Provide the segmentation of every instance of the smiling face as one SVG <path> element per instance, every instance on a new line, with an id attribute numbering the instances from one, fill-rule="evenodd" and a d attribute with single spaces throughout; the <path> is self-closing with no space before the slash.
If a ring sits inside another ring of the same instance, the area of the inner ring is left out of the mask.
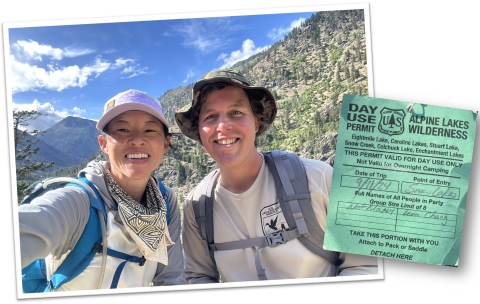
<path id="1" fill-rule="evenodd" d="M 258 119 L 253 113 L 248 98 L 243 89 L 233 86 L 228 86 L 220 90 L 214 90 L 209 93 L 204 104 L 201 106 L 198 125 L 201 142 L 205 149 L 212 157 L 216 161 L 220 168 L 233 168 L 248 167 L 258 156 L 254 142 L 259 123 Z"/>
<path id="2" fill-rule="evenodd" d="M 170 140 L 170 136 L 165 136 L 162 123 L 155 117 L 143 111 L 127 111 L 117 116 L 109 122 L 106 131 L 107 135 L 100 135 L 98 139 L 102 151 L 108 155 L 111 167 L 111 173 L 118 184 L 123 188 L 127 188 L 129 184 L 145 183 L 146 184 L 152 172 L 159 166 L 163 159 L 164 154 L 168 149 Z"/>

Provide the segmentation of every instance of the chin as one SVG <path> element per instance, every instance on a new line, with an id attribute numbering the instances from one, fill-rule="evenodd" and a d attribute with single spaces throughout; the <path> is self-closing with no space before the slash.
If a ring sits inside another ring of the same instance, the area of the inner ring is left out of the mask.
<path id="1" fill-rule="evenodd" d="M 214 159 L 220 167 L 221 166 L 225 167 L 236 166 L 240 161 L 239 156 L 237 155 L 219 155 L 214 158 Z"/>
<path id="2" fill-rule="evenodd" d="M 151 175 L 154 170 L 146 169 L 133 168 L 124 173 L 124 175 L 128 178 L 133 180 L 137 180 L 148 179 Z"/>

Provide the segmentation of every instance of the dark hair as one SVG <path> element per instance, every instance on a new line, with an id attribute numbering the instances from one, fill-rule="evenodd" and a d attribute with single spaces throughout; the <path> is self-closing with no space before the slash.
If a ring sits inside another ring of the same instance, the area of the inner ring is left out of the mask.
<path id="1" fill-rule="evenodd" d="M 270 113 L 273 109 L 273 104 L 266 102 L 267 97 L 263 91 L 259 90 L 250 90 L 242 88 L 246 95 L 248 99 L 254 116 L 259 119 L 259 128 L 256 134 L 255 142 L 255 146 L 257 146 L 258 140 L 258 134 L 262 134 L 270 125 L 265 121 L 264 117 L 264 113 Z M 197 135 L 200 139 L 198 128 L 198 123 L 200 111 L 203 104 L 205 103 L 208 96 L 211 92 L 217 90 L 221 90 L 229 86 L 235 86 L 231 84 L 226 82 L 215 82 L 217 83 L 206 84 L 202 89 L 198 101 L 192 109 L 191 116 L 191 126 L 193 130 Z"/>

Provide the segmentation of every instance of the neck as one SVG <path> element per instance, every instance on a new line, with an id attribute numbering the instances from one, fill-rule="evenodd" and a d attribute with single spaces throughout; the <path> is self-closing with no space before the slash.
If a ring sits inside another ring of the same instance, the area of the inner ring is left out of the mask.
<path id="1" fill-rule="evenodd" d="M 115 173 L 110 170 L 110 172 L 113 178 L 119 187 L 134 200 L 138 203 L 140 203 L 146 188 L 148 181 L 150 177 L 146 180 L 144 180 L 126 179 L 115 175 Z"/>
<path id="2" fill-rule="evenodd" d="M 138 203 L 140 203 L 146 188 L 148 180 L 147 182 L 131 181 L 129 181 L 125 184 L 120 184 L 117 180 L 117 184 L 134 200 Z"/>
<path id="3" fill-rule="evenodd" d="M 259 173 L 263 160 L 262 156 L 255 150 L 254 155 L 253 153 L 249 161 L 244 163 L 237 167 L 233 168 L 224 168 L 220 167 L 220 172 L 219 181 L 222 185 L 225 188 L 231 192 L 236 193 L 242 193 L 249 189 L 255 181 Z"/>

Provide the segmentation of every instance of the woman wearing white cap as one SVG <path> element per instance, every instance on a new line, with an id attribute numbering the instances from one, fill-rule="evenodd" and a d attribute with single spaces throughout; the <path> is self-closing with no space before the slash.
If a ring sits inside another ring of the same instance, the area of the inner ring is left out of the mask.
<path id="1" fill-rule="evenodd" d="M 101 150 L 108 155 L 108 161 L 91 161 L 77 176 L 84 177 L 96 187 L 105 206 L 107 216 L 106 229 L 106 242 L 109 249 L 124 253 L 130 256 L 140 257 L 141 263 L 123 263 L 123 259 L 107 256 L 105 263 L 102 254 L 96 254 L 86 269 L 73 279 L 54 291 L 87 290 L 99 288 L 116 288 L 185 284 L 183 255 L 180 240 L 180 213 L 176 195 L 172 189 L 166 187 L 166 192 L 163 196 L 152 173 L 161 163 L 170 143 L 169 124 L 165 118 L 159 100 L 137 90 L 128 90 L 117 95 L 106 102 L 102 116 L 96 126 L 103 133 L 98 138 Z M 90 200 L 85 190 L 68 186 L 47 192 L 36 198 L 29 204 L 19 206 L 19 221 L 21 260 L 22 268 L 36 260 L 46 258 L 47 274 L 56 270 L 78 241 L 89 218 Z M 115 273 L 121 264 L 123 268 L 119 277 L 114 279 Z"/>

